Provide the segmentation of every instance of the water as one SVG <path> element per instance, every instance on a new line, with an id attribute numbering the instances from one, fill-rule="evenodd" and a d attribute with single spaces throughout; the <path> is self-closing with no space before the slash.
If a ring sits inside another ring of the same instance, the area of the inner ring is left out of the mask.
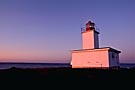
<path id="1" fill-rule="evenodd" d="M 6 69 L 14 67 L 19 68 L 54 68 L 67 67 L 71 67 L 70 63 L 9 63 L 5 62 L 7 63 L 0 63 L 0 69 Z M 135 68 L 135 63 L 121 63 L 120 66 L 122 68 Z"/>
<path id="2" fill-rule="evenodd" d="M 135 68 L 135 63 L 121 63 L 120 66 L 122 68 Z"/>
<path id="3" fill-rule="evenodd" d="M 53 68 L 66 67 L 70 67 L 70 64 L 68 63 L 0 63 L 0 69 L 6 69 L 14 67 L 19 68 Z"/>

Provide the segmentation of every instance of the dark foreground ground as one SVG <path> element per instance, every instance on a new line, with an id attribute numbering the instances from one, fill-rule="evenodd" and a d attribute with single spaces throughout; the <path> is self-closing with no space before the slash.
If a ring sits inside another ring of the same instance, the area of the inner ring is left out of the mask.
<path id="1" fill-rule="evenodd" d="M 99 87 L 99 85 L 105 86 L 109 85 L 113 86 L 111 88 L 122 85 L 122 87 L 125 85 L 129 84 L 132 85 L 133 83 L 135 88 L 135 69 L 98 69 L 94 69 L 86 68 L 81 69 L 63 68 L 46 68 L 28 69 L 14 68 L 12 68 L 8 69 L 0 70 L 0 83 L 7 85 L 8 88 L 8 85 L 16 86 L 20 85 L 24 87 L 25 85 L 35 87 L 35 86 L 44 87 L 55 88 L 60 87 L 64 87 L 63 89 L 69 88 L 69 86 L 72 90 L 71 86 L 81 87 L 80 86 L 84 87 L 89 87 L 89 88 L 95 85 L 97 85 L 93 87 Z M 100 87 L 101 89 L 101 86 Z"/>

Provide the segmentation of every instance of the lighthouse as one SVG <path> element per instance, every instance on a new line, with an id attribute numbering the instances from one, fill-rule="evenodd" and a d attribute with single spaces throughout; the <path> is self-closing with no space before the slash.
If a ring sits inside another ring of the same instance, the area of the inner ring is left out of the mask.
<path id="1" fill-rule="evenodd" d="M 99 48 L 99 43 L 98 36 L 99 32 L 95 30 L 95 23 L 94 23 L 90 21 L 89 20 L 86 24 L 86 30 L 84 32 L 80 32 L 82 33 L 82 45 L 83 47 L 81 48 L 86 49 L 90 49 Z"/>
<path id="2" fill-rule="evenodd" d="M 72 54 L 71 63 L 72 68 L 106 68 L 115 67 L 119 67 L 119 53 L 121 53 L 121 51 L 115 49 L 110 47 L 99 47 L 99 36 L 98 38 L 99 33 L 96 29 L 95 27 L 95 23 L 91 21 L 88 21 L 85 25 L 85 30 L 81 31 L 82 39 L 82 49 L 76 50 L 72 50 L 71 53 Z"/>

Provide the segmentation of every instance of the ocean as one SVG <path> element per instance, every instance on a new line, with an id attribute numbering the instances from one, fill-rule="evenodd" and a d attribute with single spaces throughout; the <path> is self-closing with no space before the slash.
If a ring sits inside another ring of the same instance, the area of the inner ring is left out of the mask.
<path id="1" fill-rule="evenodd" d="M 120 66 L 122 68 L 135 68 L 135 63 L 121 63 Z"/>
<path id="2" fill-rule="evenodd" d="M 10 63 L 6 62 L 1 62 L 0 65 L 0 69 L 8 69 L 13 67 L 20 68 L 55 68 L 66 67 L 70 67 L 71 66 L 70 63 L 14 63 L 8 62 Z"/>
<path id="3" fill-rule="evenodd" d="M 0 69 L 6 69 L 14 67 L 19 68 L 56 68 L 67 67 L 71 67 L 70 63 L 18 63 L 4 62 L 0 62 Z M 135 68 L 135 63 L 120 63 L 120 67 L 123 68 Z"/>

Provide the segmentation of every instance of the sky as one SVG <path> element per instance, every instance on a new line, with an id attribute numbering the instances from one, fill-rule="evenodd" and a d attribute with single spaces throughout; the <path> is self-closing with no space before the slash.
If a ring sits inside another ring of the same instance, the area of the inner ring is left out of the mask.
<path id="1" fill-rule="evenodd" d="M 87 21 L 93 21 L 96 25 L 100 32 L 99 37 L 99 43 L 100 47 L 111 47 L 121 51 L 120 56 L 120 62 L 135 63 L 135 47 L 134 49 L 135 43 L 135 0 L 0 0 L 0 62 L 29 62 L 60 63 L 67 63 L 71 61 L 71 50 L 82 49 L 81 32 L 81 28 L 84 28 Z"/>

